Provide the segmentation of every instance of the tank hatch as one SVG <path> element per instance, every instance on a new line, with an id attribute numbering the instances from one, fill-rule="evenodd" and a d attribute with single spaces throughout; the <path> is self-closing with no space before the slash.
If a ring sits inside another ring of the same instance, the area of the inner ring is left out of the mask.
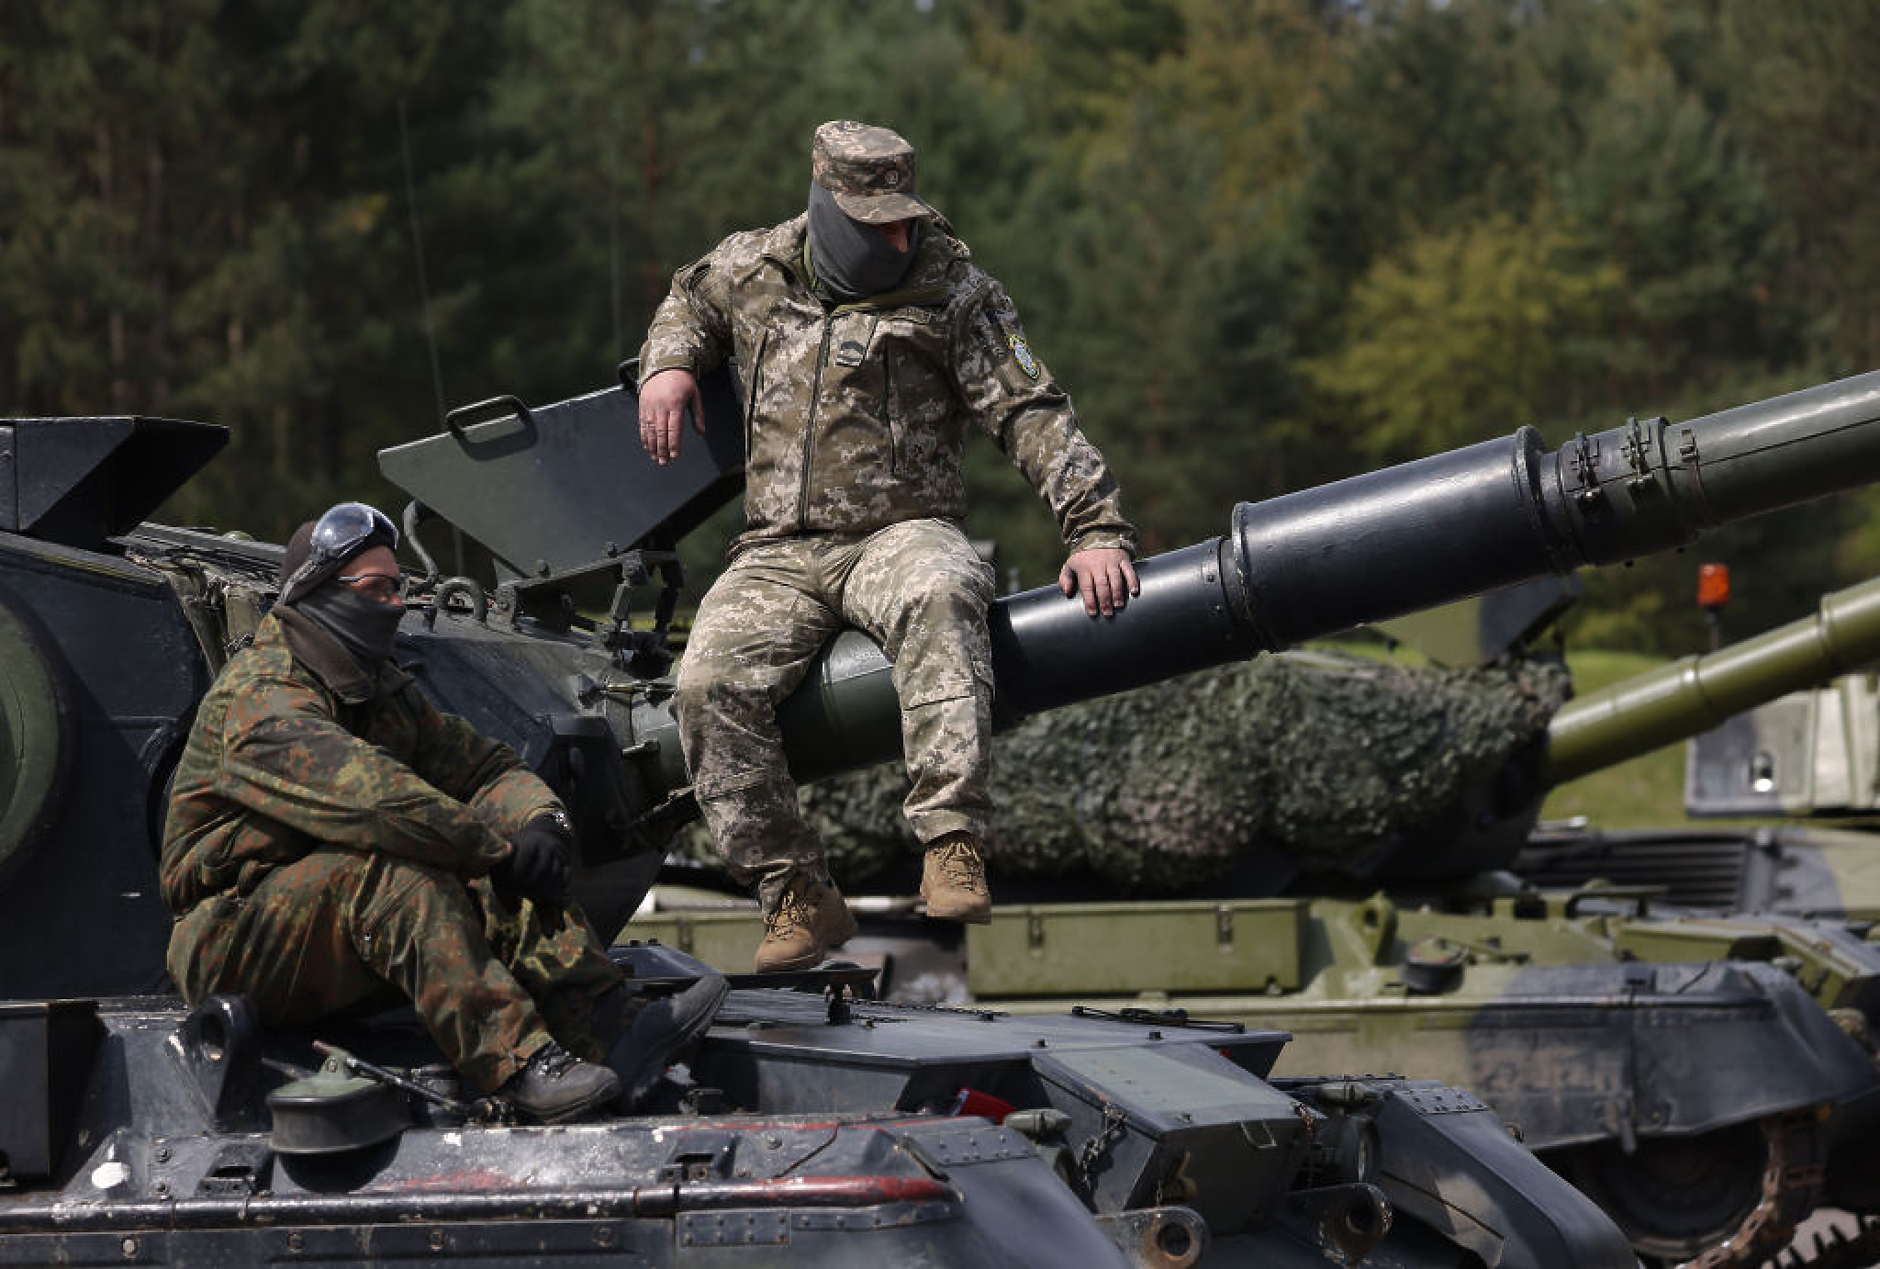
<path id="1" fill-rule="evenodd" d="M 87 550 L 141 522 L 227 443 L 230 432 L 222 426 L 173 419 L 129 416 L 12 419 L 0 421 L 0 529 Z"/>
<path id="2" fill-rule="evenodd" d="M 728 370 L 721 369 L 699 381 L 708 425 L 702 438 L 688 426 L 679 457 L 667 469 L 656 466 L 639 444 L 635 395 L 627 388 L 613 388 L 548 406 L 531 407 L 509 396 L 452 411 L 447 432 L 380 451 L 383 474 L 430 510 L 490 549 L 502 580 L 568 579 L 617 571 L 619 555 L 659 536 L 675 541 L 742 491 L 743 441 L 736 395 Z"/>

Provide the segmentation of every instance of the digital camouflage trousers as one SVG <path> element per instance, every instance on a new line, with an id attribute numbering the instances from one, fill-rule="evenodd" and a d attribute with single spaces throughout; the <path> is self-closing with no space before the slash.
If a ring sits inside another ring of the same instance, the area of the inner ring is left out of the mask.
<path id="1" fill-rule="evenodd" d="M 929 519 L 902 522 L 868 535 L 826 535 L 757 543 L 741 551 L 709 591 L 699 608 L 679 672 L 674 706 L 683 749 L 702 816 L 734 878 L 756 889 L 766 911 L 772 911 L 790 874 L 799 870 L 828 881 L 822 843 L 800 815 L 783 748 L 775 708 L 802 680 L 817 651 L 846 625 L 856 626 L 882 644 L 900 703 L 903 755 L 912 786 L 903 803 L 904 815 L 923 844 L 955 830 L 984 834 L 990 814 L 989 775 L 992 684 L 986 614 L 993 592 L 992 575 L 955 523 Z"/>
<path id="2" fill-rule="evenodd" d="M 451 1063 L 484 1092 L 495 1091 L 552 1037 L 588 1061 L 600 1061 L 606 1054 L 590 1027 L 597 998 L 624 979 L 577 905 L 509 904 L 485 878 L 469 879 L 393 856 L 327 847 L 271 872 L 247 896 L 225 893 L 206 899 L 177 921 L 169 944 L 167 968 L 191 1004 L 215 993 L 246 993 L 267 1025 L 305 1025 L 339 1014 L 409 1002 Z"/>

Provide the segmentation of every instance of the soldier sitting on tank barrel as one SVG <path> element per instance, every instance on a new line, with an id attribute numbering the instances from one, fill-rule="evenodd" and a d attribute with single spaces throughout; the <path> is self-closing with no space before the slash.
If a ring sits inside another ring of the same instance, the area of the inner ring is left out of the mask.
<path id="1" fill-rule="evenodd" d="M 998 282 L 976 266 L 946 220 L 916 195 L 914 149 L 889 128 L 832 120 L 815 130 L 807 213 L 767 230 L 735 234 L 677 273 L 640 350 L 639 421 L 644 448 L 662 465 L 678 456 L 686 409 L 703 430 L 697 377 L 735 354 L 746 399 L 746 530 L 731 545 L 728 567 L 701 602 L 679 672 L 674 707 L 696 801 L 734 878 L 757 889 L 767 928 L 755 957 L 758 971 L 804 969 L 853 934 L 856 923 L 826 870 L 823 845 L 799 814 L 775 713 L 824 643 L 846 624 L 861 628 L 885 648 L 899 700 L 905 765 L 912 783 L 903 812 L 925 849 L 921 889 L 930 917 L 985 923 L 991 902 L 980 848 L 988 825 L 992 684 L 986 614 L 994 581 L 965 538 L 962 446 L 969 423 L 988 434 L 1053 509 L 1069 555 L 1058 582 L 1094 618 L 1119 612 L 1138 585 L 1132 562 L 1137 541 L 1104 458 L 1081 432 L 1069 398 L 1029 348 L 1014 305 Z"/>
<path id="2" fill-rule="evenodd" d="M 191 1004 L 215 993 L 244 993 L 267 1024 L 301 1025 L 408 1001 L 454 1066 L 480 1091 L 501 1095 L 534 1119 L 559 1123 L 612 1105 L 629 1110 L 653 1089 L 674 1051 L 707 1027 L 727 987 L 722 977 L 705 978 L 674 997 L 651 1001 L 632 991 L 569 892 L 575 846 L 565 808 L 511 749 L 433 707 L 391 655 L 404 607 L 395 526 L 369 505 L 347 501 L 299 528 L 285 551 L 280 598 L 249 646 L 231 659 L 202 701 L 174 778 L 162 848 L 161 891 L 175 918 L 167 959 L 170 974 Z"/>

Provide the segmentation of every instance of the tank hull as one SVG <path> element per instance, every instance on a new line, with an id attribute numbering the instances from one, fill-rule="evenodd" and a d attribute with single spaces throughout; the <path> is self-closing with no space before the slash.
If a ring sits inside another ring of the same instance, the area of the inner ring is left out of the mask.
<path id="1" fill-rule="evenodd" d="M 1458 901 L 1295 899 L 996 905 L 992 923 L 947 944 L 916 916 L 868 915 L 846 954 L 889 967 L 889 992 L 1029 1014 L 1097 1010 L 1151 1026 L 1175 1016 L 1281 1029 L 1293 1036 L 1275 1070 L 1389 1070 L 1408 1064 L 1477 1093 L 1543 1160 L 1599 1197 L 1644 1254 L 1687 1260 L 1749 1228 L 1761 1230 L 1765 1255 L 1819 1202 L 1862 1213 L 1877 1212 L 1873 1139 L 1880 1122 L 1880 1086 L 1872 1050 L 1841 1025 L 1874 1005 L 1880 981 L 1880 947 L 1800 921 L 1653 912 L 1638 899 L 1597 891 L 1509 897 L 1480 912 L 1458 911 Z M 637 928 L 709 959 L 741 955 L 757 929 L 754 915 L 679 897 L 677 909 L 642 916 Z"/>
<path id="2" fill-rule="evenodd" d="M 0 1005 L 0 1052 L 35 1123 L 0 1121 L 16 1171 L 0 1202 L 0 1258 L 9 1263 L 229 1264 L 308 1259 L 375 1264 L 438 1256 L 586 1263 L 716 1264 L 735 1254 L 800 1264 L 1186 1265 L 1197 1261 L 1307 1266 L 1361 1246 L 1349 1263 L 1453 1267 L 1506 1255 L 1541 1266 L 1630 1265 L 1625 1243 L 1594 1206 L 1548 1175 L 1478 1100 L 1427 1080 L 1263 1080 L 1286 1037 L 1262 1030 L 1158 1032 L 1086 1018 L 940 1013 L 845 997 L 835 990 L 734 989 L 711 1030 L 647 1115 L 551 1128 L 482 1123 L 405 1098 L 392 1129 L 342 1149 L 308 1152 L 284 1137 L 273 1093 L 315 1061 L 311 1032 L 251 1028 L 227 997 L 190 1011 L 169 998 Z M 435 1080 L 438 1055 L 405 1012 L 317 1031 L 357 1057 Z M 658 947 L 621 949 L 643 986 L 697 966 Z M 1350 1136 L 1373 1144 L 1346 1176 L 1322 1143 Z M 1356 1212 L 1383 1222 L 1360 1237 L 1327 1219 Z"/>

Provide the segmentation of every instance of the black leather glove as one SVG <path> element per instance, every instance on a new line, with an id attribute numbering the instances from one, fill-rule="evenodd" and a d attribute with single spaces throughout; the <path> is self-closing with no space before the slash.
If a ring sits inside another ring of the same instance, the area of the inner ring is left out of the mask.
<path id="1" fill-rule="evenodd" d="M 531 820 L 511 836 L 512 853 L 490 870 L 491 882 L 505 895 L 542 902 L 556 902 L 566 898 L 572 878 L 575 842 L 564 816 L 543 814 Z"/>

